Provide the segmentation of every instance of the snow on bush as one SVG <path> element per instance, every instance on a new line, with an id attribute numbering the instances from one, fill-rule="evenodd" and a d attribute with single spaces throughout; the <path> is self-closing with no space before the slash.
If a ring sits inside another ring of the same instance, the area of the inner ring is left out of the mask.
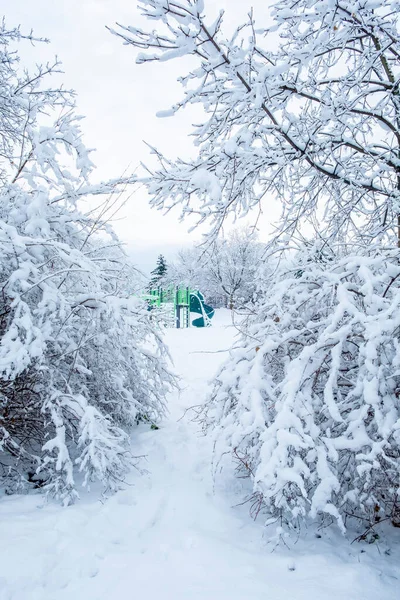
<path id="1" fill-rule="evenodd" d="M 252 478 L 255 510 L 266 510 L 272 521 L 278 519 L 293 525 L 309 516 L 333 518 L 343 530 L 348 516 L 354 515 L 374 522 L 388 516 L 396 523 L 400 523 L 400 266 L 397 251 L 377 249 L 363 254 L 317 262 L 305 253 L 281 271 L 265 294 L 257 315 L 251 318 L 243 335 L 243 347 L 232 351 L 229 361 L 222 367 L 206 411 L 206 423 L 213 428 L 217 455 L 233 454 L 239 465 Z"/>
<path id="2" fill-rule="evenodd" d="M 7 31 L 4 24 L 0 30 L 0 283 L 0 481 L 8 493 L 28 487 L 35 481 L 67 504 L 76 497 L 76 472 L 81 471 L 85 485 L 96 478 L 108 489 L 116 489 L 132 462 L 128 429 L 141 419 L 153 422 L 163 414 L 165 393 L 173 380 L 166 369 L 164 345 L 152 328 L 144 302 L 128 297 L 127 290 L 134 273 L 107 221 L 115 209 L 115 193 L 131 182 L 129 178 L 93 185 L 88 180 L 93 167 L 81 138 L 79 119 L 74 112 L 73 94 L 61 88 L 46 87 L 46 76 L 59 69 L 58 64 L 40 67 L 31 75 L 19 67 L 17 54 L 9 46 L 22 37 L 18 30 Z M 101 200 L 97 209 L 94 200 L 98 195 Z"/>

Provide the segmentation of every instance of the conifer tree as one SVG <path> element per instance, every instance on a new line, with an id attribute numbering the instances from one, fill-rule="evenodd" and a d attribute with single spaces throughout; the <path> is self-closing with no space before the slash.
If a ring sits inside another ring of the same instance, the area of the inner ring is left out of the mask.
<path id="1" fill-rule="evenodd" d="M 162 280 L 167 273 L 168 267 L 164 257 L 161 253 L 158 257 L 156 267 L 151 273 L 151 278 L 149 284 L 149 289 L 153 289 L 160 286 Z"/>

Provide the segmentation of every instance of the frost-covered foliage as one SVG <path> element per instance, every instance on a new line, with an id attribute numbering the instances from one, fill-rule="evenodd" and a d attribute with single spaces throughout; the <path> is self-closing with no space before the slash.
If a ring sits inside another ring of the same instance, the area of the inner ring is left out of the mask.
<path id="1" fill-rule="evenodd" d="M 252 478 L 255 510 L 265 509 L 271 517 L 292 524 L 305 517 L 330 516 L 343 528 L 347 516 L 355 515 L 373 522 L 387 516 L 400 524 L 400 265 L 398 252 L 378 249 L 362 254 L 348 255 L 339 260 L 332 256 L 317 262 L 308 253 L 298 256 L 277 275 L 274 285 L 265 291 L 265 298 L 256 317 L 250 320 L 244 332 L 242 347 L 232 352 L 228 362 L 219 373 L 213 395 L 207 406 L 207 422 L 213 424 L 218 456 L 233 452 L 239 466 Z"/>
<path id="2" fill-rule="evenodd" d="M 245 213 L 271 192 L 282 201 L 283 217 L 279 233 L 292 234 L 305 218 L 320 218 L 319 233 L 327 235 L 365 233 L 370 236 L 393 235 L 399 209 L 400 96 L 399 91 L 400 57 L 400 3 L 396 0 L 377 2 L 373 0 L 285 0 L 274 5 L 270 30 L 262 30 L 251 13 L 248 24 L 241 25 L 229 40 L 222 33 L 223 12 L 214 23 L 207 23 L 204 0 L 139 0 L 143 13 L 152 23 L 151 30 L 144 31 L 134 27 L 121 27 L 115 32 L 127 43 L 141 49 L 137 62 L 170 60 L 183 55 L 192 55 L 199 65 L 180 79 L 185 90 L 183 99 L 160 116 L 170 116 L 189 104 L 199 104 L 208 116 L 192 133 L 199 151 L 196 159 L 171 161 L 157 153 L 161 165 L 146 181 L 154 207 L 181 206 L 183 214 L 197 214 L 200 222 L 208 219 L 217 233 L 228 212 Z M 277 29 L 280 41 L 269 43 L 271 35 Z"/>
<path id="3" fill-rule="evenodd" d="M 4 24 L 0 29 L 0 429 L 0 483 L 9 492 L 29 487 L 32 480 L 67 503 L 76 497 L 76 472 L 85 485 L 92 479 L 100 480 L 108 490 L 117 487 L 131 463 L 128 428 L 140 419 L 155 420 L 163 413 L 165 392 L 171 381 L 163 357 L 165 351 L 161 341 L 152 330 L 145 306 L 139 301 L 129 298 L 124 290 L 135 275 L 106 220 L 115 210 L 114 193 L 129 183 L 129 179 L 92 185 L 88 179 L 93 167 L 83 142 L 71 92 L 47 86 L 47 76 L 58 69 L 58 64 L 39 67 L 33 75 L 20 68 L 17 54 L 9 48 L 22 37 L 18 30 L 7 31 Z M 103 197 L 96 209 L 94 196 Z M 83 211 L 85 197 L 92 200 Z"/>

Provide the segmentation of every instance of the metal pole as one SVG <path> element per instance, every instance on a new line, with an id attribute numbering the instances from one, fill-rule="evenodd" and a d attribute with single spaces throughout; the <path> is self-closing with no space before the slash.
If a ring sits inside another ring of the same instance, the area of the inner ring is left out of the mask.
<path id="1" fill-rule="evenodd" d="M 176 320 L 176 327 L 179 328 L 180 328 L 180 314 L 179 295 L 179 290 L 177 286 L 176 288 L 175 306 Z"/>
<path id="2" fill-rule="evenodd" d="M 189 287 L 187 287 L 186 290 L 186 302 L 187 306 L 186 311 L 186 327 L 190 327 L 190 298 Z"/>

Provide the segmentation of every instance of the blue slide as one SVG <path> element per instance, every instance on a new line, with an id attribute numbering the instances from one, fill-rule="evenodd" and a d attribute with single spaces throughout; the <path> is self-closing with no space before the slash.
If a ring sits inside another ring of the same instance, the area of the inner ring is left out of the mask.
<path id="1" fill-rule="evenodd" d="M 210 320 L 214 315 L 214 309 L 208 305 L 204 303 L 204 297 L 202 293 L 197 291 L 198 292 L 191 292 L 190 297 L 190 312 L 198 313 L 202 316 L 193 321 L 192 325 L 196 327 L 201 327 L 210 326 L 211 324 Z"/>

